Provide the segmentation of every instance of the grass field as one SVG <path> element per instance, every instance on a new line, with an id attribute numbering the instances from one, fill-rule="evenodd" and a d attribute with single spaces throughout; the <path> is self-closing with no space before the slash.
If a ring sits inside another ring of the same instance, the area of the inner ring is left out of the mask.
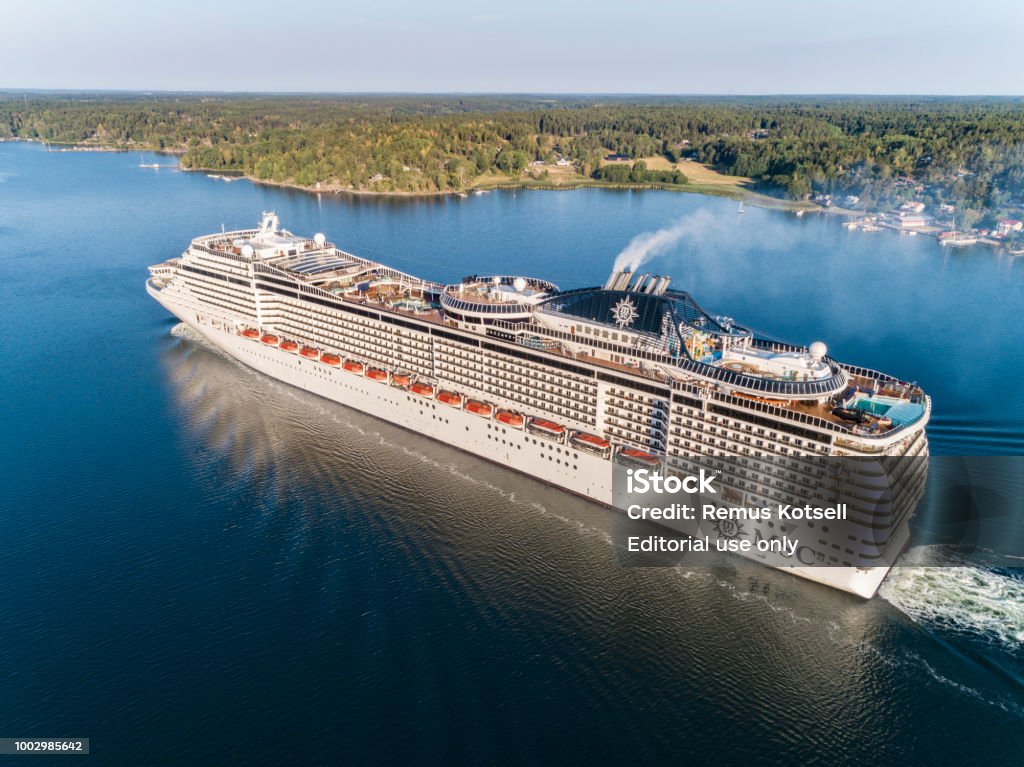
<path id="1" fill-rule="evenodd" d="M 765 207 L 792 210 L 820 210 L 819 206 L 809 202 L 784 200 L 754 191 L 755 181 L 749 177 L 725 175 L 708 166 L 695 162 L 671 163 L 664 155 L 640 158 L 650 170 L 679 170 L 687 176 L 688 183 L 684 185 L 638 184 L 617 184 L 595 180 L 579 174 L 574 166 L 560 167 L 548 164 L 542 167 L 531 166 L 519 179 L 501 175 L 486 175 L 474 179 L 473 188 L 522 187 L 544 189 L 562 189 L 580 187 L 633 188 L 655 187 L 677 191 L 728 197 L 743 200 L 749 204 Z M 601 165 L 622 164 L 631 166 L 636 160 L 601 161 Z"/>

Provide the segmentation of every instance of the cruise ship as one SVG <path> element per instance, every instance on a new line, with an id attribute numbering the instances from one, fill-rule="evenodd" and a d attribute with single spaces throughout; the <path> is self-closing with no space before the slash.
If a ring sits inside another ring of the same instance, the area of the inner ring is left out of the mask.
<path id="1" fill-rule="evenodd" d="M 265 213 L 257 228 L 197 236 L 180 256 L 151 267 L 146 290 L 156 301 L 222 351 L 263 373 L 611 507 L 622 492 L 613 478 L 625 467 L 660 467 L 667 473 L 726 461 L 737 468 L 725 491 L 726 501 L 759 505 L 791 493 L 809 498 L 836 483 L 827 461 L 865 458 L 864 470 L 843 468 L 853 509 L 841 538 L 803 529 L 805 549 L 797 559 L 767 562 L 805 578 L 867 598 L 873 595 L 907 540 L 909 520 L 923 491 L 926 466 L 927 450 L 925 430 L 931 411 L 930 398 L 915 384 L 833 360 L 821 341 L 799 347 L 760 337 L 728 317 L 710 315 L 686 292 L 673 289 L 669 277 L 615 270 L 602 286 L 564 291 L 545 279 L 507 274 L 474 274 L 453 285 L 433 282 L 338 249 L 321 233 L 307 238 L 282 229 L 275 213 Z M 769 538 L 780 531 L 753 523 L 745 534 Z M 796 470 L 788 461 L 811 461 Z"/>

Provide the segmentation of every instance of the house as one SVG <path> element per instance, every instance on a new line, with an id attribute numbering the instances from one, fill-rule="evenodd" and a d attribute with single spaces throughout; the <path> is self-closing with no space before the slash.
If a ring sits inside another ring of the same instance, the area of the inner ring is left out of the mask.
<path id="1" fill-rule="evenodd" d="M 996 233 L 997 235 L 1004 236 L 1024 230 L 1024 224 L 1020 220 L 1010 219 L 1005 219 L 997 222 Z"/>
<path id="2" fill-rule="evenodd" d="M 851 207 L 859 204 L 860 200 L 859 196 L 853 195 L 847 195 L 844 200 L 844 204 Z"/>
<path id="3" fill-rule="evenodd" d="M 928 217 L 920 214 L 901 211 L 898 215 L 896 221 L 897 226 L 902 229 L 915 229 L 923 227 L 927 225 L 929 221 Z"/>
<path id="4" fill-rule="evenodd" d="M 556 162 L 556 165 L 560 167 L 566 167 L 572 165 L 572 161 L 564 157 L 560 157 Z"/>
<path id="5" fill-rule="evenodd" d="M 909 201 L 901 204 L 901 210 L 917 214 L 919 214 L 923 212 L 926 206 L 923 202 L 913 201 Z"/>

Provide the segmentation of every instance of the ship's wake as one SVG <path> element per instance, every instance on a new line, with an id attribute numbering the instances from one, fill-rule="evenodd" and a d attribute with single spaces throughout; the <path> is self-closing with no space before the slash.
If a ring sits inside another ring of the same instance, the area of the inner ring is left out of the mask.
<path id="1" fill-rule="evenodd" d="M 1024 573 L 1014 570 L 994 570 L 973 566 L 930 566 L 939 554 L 934 547 L 919 547 L 911 550 L 898 562 L 882 585 L 880 595 L 919 625 L 997 644 L 1013 654 L 1024 654 Z"/>

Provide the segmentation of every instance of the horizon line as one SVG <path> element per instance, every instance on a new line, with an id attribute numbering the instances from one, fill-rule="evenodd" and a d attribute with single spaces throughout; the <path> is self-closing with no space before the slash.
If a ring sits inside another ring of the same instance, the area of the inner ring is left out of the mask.
<path id="1" fill-rule="evenodd" d="M 0 86 L 0 93 L 9 94 L 124 94 L 147 95 L 247 95 L 270 96 L 357 96 L 365 97 L 384 96 L 432 96 L 465 97 L 504 96 L 562 98 L 571 97 L 656 98 L 816 98 L 1010 98 L 1024 98 L 1024 93 L 957 93 L 917 92 L 893 93 L 858 91 L 742 93 L 728 92 L 672 92 L 562 91 L 498 90 L 493 91 L 461 90 L 274 90 L 222 89 L 108 88 L 68 88 L 16 87 Z"/>

